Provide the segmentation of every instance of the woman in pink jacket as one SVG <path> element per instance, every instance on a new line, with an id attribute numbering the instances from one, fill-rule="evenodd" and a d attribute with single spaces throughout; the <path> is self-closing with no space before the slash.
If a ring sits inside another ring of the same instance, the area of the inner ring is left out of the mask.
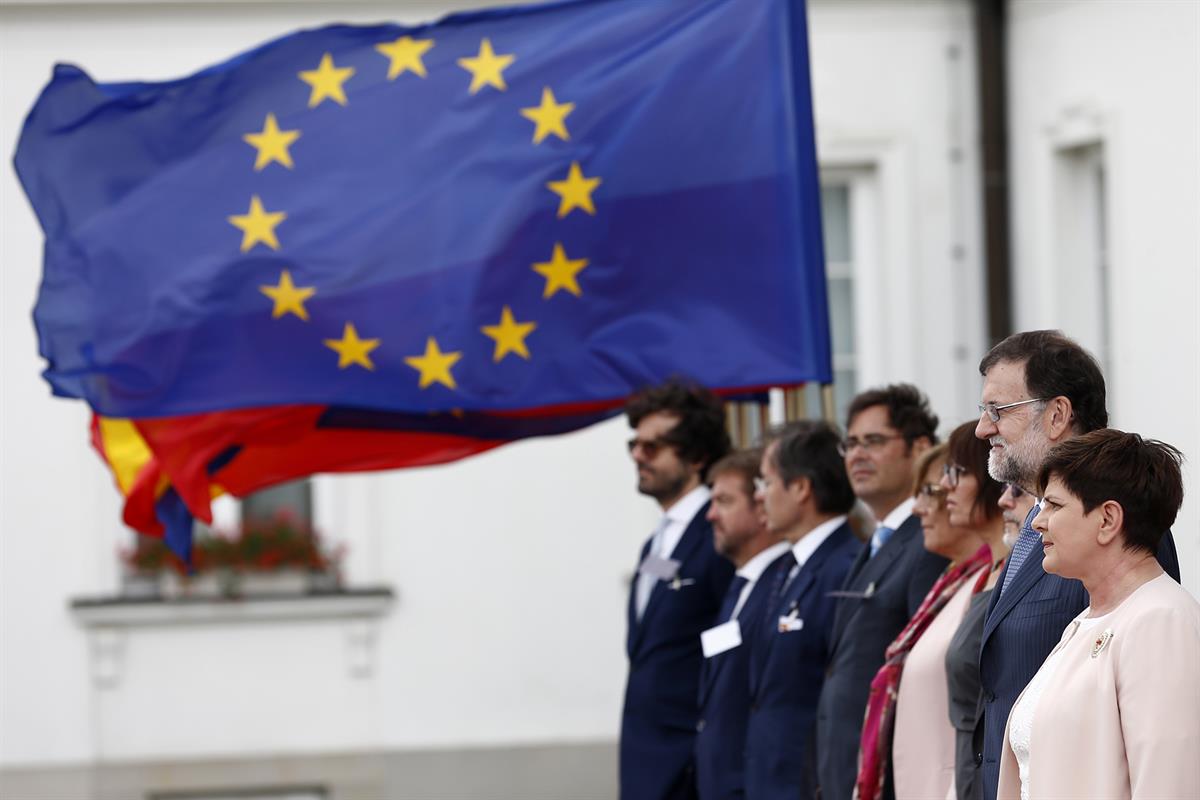
<path id="1" fill-rule="evenodd" d="M 1090 596 L 1090 606 L 1068 625 L 1060 641 L 1014 705 L 1007 726 L 998 793 L 1000 800 L 1059 798 L 1143 798 L 1193 800 L 1200 797 L 1200 603 L 1162 571 L 1154 555 L 1161 536 L 1173 523 L 1183 497 L 1179 451 L 1168 445 L 1107 428 L 1067 441 L 1051 450 L 1038 478 L 1044 500 L 1032 527 L 1042 535 L 1045 571 L 1082 581 Z"/>

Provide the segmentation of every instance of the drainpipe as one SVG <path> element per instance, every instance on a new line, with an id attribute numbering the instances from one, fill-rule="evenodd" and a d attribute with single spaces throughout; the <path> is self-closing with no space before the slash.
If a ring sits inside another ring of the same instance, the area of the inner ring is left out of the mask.
<path id="1" fill-rule="evenodd" d="M 984 243 L 988 346 L 994 345 L 1012 332 L 1012 304 L 1009 206 L 1008 127 L 1006 95 L 1005 0 L 973 0 L 978 65 L 980 128 L 982 139 L 982 203 L 984 218 Z"/>

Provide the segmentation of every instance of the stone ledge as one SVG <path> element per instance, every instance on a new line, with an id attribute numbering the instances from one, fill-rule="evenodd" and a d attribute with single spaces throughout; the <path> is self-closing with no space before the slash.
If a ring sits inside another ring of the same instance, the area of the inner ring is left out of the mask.
<path id="1" fill-rule="evenodd" d="M 387 613 L 395 600 L 395 593 L 389 587 L 366 587 L 335 592 L 261 596 L 249 595 L 234 599 L 182 598 L 169 600 L 115 596 L 73 599 L 70 603 L 70 610 L 74 618 L 86 628 L 124 628 L 168 626 L 191 623 L 203 624 L 290 620 L 339 619 L 362 619 L 380 617 Z"/>

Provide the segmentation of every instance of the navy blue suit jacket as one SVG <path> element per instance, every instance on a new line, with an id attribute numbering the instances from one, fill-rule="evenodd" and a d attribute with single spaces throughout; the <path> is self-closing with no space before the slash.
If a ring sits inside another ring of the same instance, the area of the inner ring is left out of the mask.
<path id="1" fill-rule="evenodd" d="M 817 722 L 817 768 L 821 795 L 824 800 L 850 800 L 855 782 L 861 730 L 871 682 L 884 661 L 885 650 L 906 625 L 948 563 L 946 559 L 925 551 L 920 521 L 911 515 L 893 534 L 874 557 L 869 557 L 869 544 L 863 545 L 843 588 L 850 596 L 839 598 L 834 621 L 831 657 L 818 705 Z M 890 779 L 885 786 L 885 793 L 891 790 Z"/>
<path id="2" fill-rule="evenodd" d="M 749 682 L 750 714 L 745 741 L 745 781 L 748 798 L 794 798 L 811 795 L 817 779 L 811 772 L 815 763 L 810 754 L 818 701 L 831 648 L 832 632 L 837 599 L 831 593 L 841 588 L 861 547 L 848 524 L 842 524 L 815 550 L 782 594 L 783 581 L 795 560 L 786 557 L 781 561 L 789 570 L 782 570 L 771 606 L 762 619 L 751 646 Z M 793 614 L 803 624 L 799 630 L 780 632 L 779 619 Z"/>
<path id="3" fill-rule="evenodd" d="M 623 710 L 619 756 L 620 797 L 624 800 L 657 800 L 693 797 L 695 792 L 692 759 L 698 712 L 699 679 L 702 657 L 699 634 L 712 625 L 734 571 L 733 566 L 714 552 L 711 525 L 704 519 L 707 503 L 692 520 L 670 557 L 681 562 L 678 572 L 679 583 L 656 581 L 641 621 L 636 620 L 636 577 L 629 593 L 627 650 L 629 669 Z M 643 545 L 639 565 L 650 544 Z"/>
<path id="4" fill-rule="evenodd" d="M 697 789 L 700 800 L 740 798 L 745 796 L 743 755 L 745 749 L 749 699 L 748 679 L 751 639 L 762 624 L 781 563 L 789 568 L 793 562 L 786 552 L 764 570 L 752 588 L 737 618 L 742 634 L 742 645 L 704 660 L 702 668 L 699 699 L 700 713 L 695 744 L 695 768 Z"/>
<path id="5" fill-rule="evenodd" d="M 1008 716 L 1015 701 L 1059 640 L 1068 624 L 1088 606 L 1090 600 L 1081 582 L 1047 573 L 1042 568 L 1043 550 L 1038 546 L 1026 559 L 1006 590 L 992 592 L 981 641 L 980 668 L 983 714 L 976 726 L 975 743 L 977 758 L 982 770 L 982 787 L 985 800 L 995 800 L 998 786 L 999 764 Z M 1173 539 L 1169 530 L 1160 541 L 1158 558 L 1165 571 L 1178 581 L 1180 577 L 1178 559 Z M 1002 586 L 1008 571 L 1007 564 L 996 585 Z M 1026 520 L 1026 528 L 1032 520 L 1032 512 Z"/>

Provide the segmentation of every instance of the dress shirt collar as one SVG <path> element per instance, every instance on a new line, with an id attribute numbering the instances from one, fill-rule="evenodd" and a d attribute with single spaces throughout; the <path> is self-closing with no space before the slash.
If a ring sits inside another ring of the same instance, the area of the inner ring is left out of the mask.
<path id="1" fill-rule="evenodd" d="M 802 567 L 811 556 L 847 519 L 846 515 L 841 515 L 820 524 L 799 539 L 792 547 L 792 553 L 798 565 Z"/>
<path id="2" fill-rule="evenodd" d="M 879 525 L 885 526 L 895 531 L 912 515 L 915 502 L 915 498 L 909 497 L 889 513 L 886 516 L 883 520 L 878 522 Z"/>
<path id="3" fill-rule="evenodd" d="M 787 541 L 781 541 L 767 547 L 747 561 L 741 568 L 736 571 L 737 575 L 745 578 L 752 584 L 757 581 L 768 566 L 789 549 L 790 545 Z"/>
<path id="4" fill-rule="evenodd" d="M 662 533 L 658 554 L 664 557 L 670 557 L 692 521 L 711 497 L 707 485 L 702 484 L 683 496 L 665 511 L 661 521 Z"/>
<path id="5" fill-rule="evenodd" d="M 710 497 L 710 489 L 702 483 L 679 499 L 665 511 L 665 516 L 673 522 L 688 525 Z"/>

